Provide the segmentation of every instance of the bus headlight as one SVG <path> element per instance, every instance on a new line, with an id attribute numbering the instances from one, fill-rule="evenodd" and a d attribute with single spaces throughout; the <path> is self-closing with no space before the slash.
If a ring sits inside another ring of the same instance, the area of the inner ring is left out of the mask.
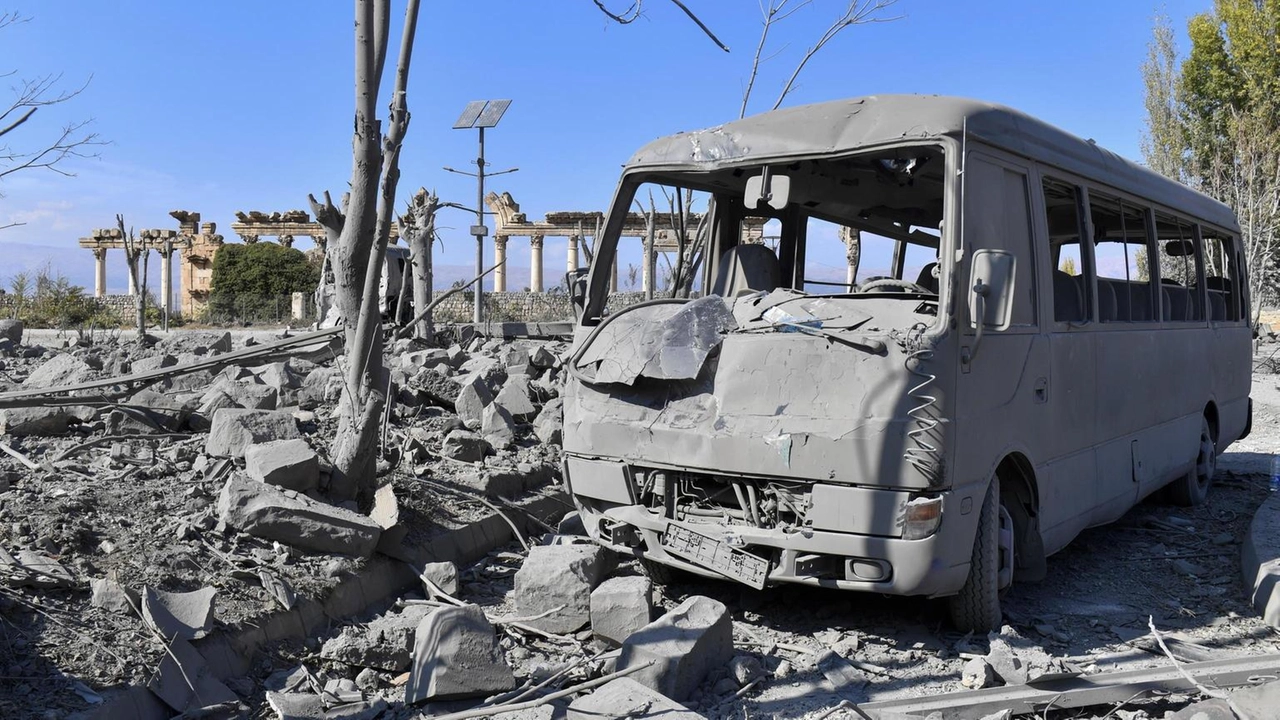
<path id="1" fill-rule="evenodd" d="M 907 502 L 902 537 L 906 540 L 917 540 L 927 538 L 935 533 L 941 521 L 942 503 L 942 497 L 916 497 Z"/>

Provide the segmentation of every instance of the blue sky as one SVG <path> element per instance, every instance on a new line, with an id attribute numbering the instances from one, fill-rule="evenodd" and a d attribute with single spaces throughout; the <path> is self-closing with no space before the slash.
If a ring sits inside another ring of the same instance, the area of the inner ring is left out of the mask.
<path id="1" fill-rule="evenodd" d="M 19 173 L 0 183 L 0 224 L 21 220 L 27 225 L 0 231 L 0 279 L 47 261 L 81 284 L 92 285 L 92 257 L 74 243 L 93 228 L 113 225 L 118 211 L 135 227 L 177 227 L 167 212 L 178 207 L 198 211 L 229 236 L 234 211 L 307 209 L 306 193 L 330 190 L 339 197 L 349 178 L 352 94 L 352 3 L 321 0 L 186 2 L 30 0 L 12 7 L 32 20 L 0 31 L 0 70 L 17 70 L 7 81 L 63 72 L 65 88 L 93 79 L 71 103 L 45 109 L 8 140 L 17 149 L 29 147 L 68 121 L 90 117 L 107 144 L 98 159 L 67 164 L 73 179 L 44 172 Z M 494 190 L 511 192 L 532 219 L 554 210 L 605 209 L 621 166 L 638 146 L 661 135 L 735 119 L 761 24 L 756 0 L 685 0 L 733 51 L 722 53 L 667 0 L 646 0 L 644 18 L 628 26 L 613 25 L 587 0 L 424 0 L 410 83 L 411 124 L 402 161 L 401 200 L 419 186 L 435 188 L 444 199 L 473 204 L 474 180 L 441 171 L 446 164 L 463 170 L 475 157 L 475 132 L 449 129 L 467 100 L 504 97 L 514 101 L 502 124 L 487 135 L 487 154 L 494 170 L 517 166 L 521 171 L 495 179 Z M 901 0 L 889 12 L 903 19 L 849 29 L 810 63 L 786 105 L 883 92 L 919 92 L 969 96 L 1012 105 L 1137 160 L 1143 115 L 1140 71 L 1156 10 L 1170 14 L 1182 43 L 1187 16 L 1208 9 L 1211 0 L 1034 2 L 1023 0 Z M 807 45 L 842 7 L 844 0 L 817 0 L 773 31 L 775 57 L 763 66 L 751 111 L 766 110 Z M 436 263 L 461 267 L 471 264 L 475 246 L 465 232 L 473 219 L 455 211 L 444 211 L 444 245 Z M 511 241 L 511 287 L 518 287 L 528 264 L 527 242 Z M 564 240 L 547 239 L 547 280 L 564 273 Z M 124 263 L 118 256 L 109 267 L 111 290 L 124 290 Z"/>

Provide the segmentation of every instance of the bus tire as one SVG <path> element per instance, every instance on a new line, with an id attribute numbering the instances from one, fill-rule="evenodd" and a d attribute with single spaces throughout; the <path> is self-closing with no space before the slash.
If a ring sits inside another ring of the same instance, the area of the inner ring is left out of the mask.
<path id="1" fill-rule="evenodd" d="M 999 630 L 1002 623 L 1002 612 L 1000 607 L 999 564 L 1000 501 L 998 477 L 992 477 L 981 511 L 968 577 L 965 584 L 958 594 L 948 599 L 949 611 L 953 625 L 962 632 L 984 633 Z"/>
<path id="2" fill-rule="evenodd" d="M 679 583 L 684 579 L 684 573 L 678 569 L 648 558 L 641 557 L 639 561 L 643 572 L 650 580 L 659 585 L 667 585 Z"/>
<path id="3" fill-rule="evenodd" d="M 1198 506 L 1205 502 L 1216 470 L 1216 450 L 1211 428 L 1207 418 L 1202 418 L 1198 452 L 1195 465 L 1186 475 L 1176 480 L 1168 486 L 1168 497 L 1173 504 L 1186 507 Z"/>

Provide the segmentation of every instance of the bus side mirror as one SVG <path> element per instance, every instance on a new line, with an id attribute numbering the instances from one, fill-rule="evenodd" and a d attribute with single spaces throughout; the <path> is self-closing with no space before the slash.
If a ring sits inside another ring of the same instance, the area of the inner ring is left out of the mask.
<path id="1" fill-rule="evenodd" d="M 980 337 L 982 329 L 1005 330 L 1010 326 L 1014 293 L 1016 262 L 1015 256 L 1007 251 L 990 249 L 983 249 L 975 252 L 971 261 L 969 312 L 971 326 L 976 327 Z"/>
<path id="2" fill-rule="evenodd" d="M 579 321 L 585 309 L 585 303 L 587 284 L 588 268 L 577 268 L 565 274 L 565 282 L 571 306 L 573 310 L 575 322 Z"/>

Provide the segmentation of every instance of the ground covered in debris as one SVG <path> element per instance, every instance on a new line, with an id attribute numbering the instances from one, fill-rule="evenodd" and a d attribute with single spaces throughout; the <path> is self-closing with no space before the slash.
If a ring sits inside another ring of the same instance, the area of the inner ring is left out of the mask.
<path id="1" fill-rule="evenodd" d="M 560 342 L 489 340 L 467 332 L 438 349 L 401 341 L 387 355 L 396 399 L 385 421 L 380 499 L 360 506 L 325 501 L 340 379 L 330 347 L 314 344 L 159 380 L 144 389 L 108 385 L 79 393 L 74 404 L 0 410 L 0 585 L 0 718 L 170 717 L 177 713 L 261 717 L 483 717 L 507 708 L 505 718 L 616 717 L 632 710 L 693 718 L 857 718 L 850 705 L 1021 683 L 1048 672 L 1104 673 L 1170 664 L 1150 625 L 1182 663 L 1280 652 L 1280 635 L 1250 607 L 1240 573 L 1241 542 L 1266 491 L 1271 454 L 1280 450 L 1280 378 L 1265 361 L 1277 345 L 1262 344 L 1254 377 L 1254 432 L 1221 457 L 1209 504 L 1188 510 L 1148 500 L 1113 525 L 1089 530 L 1050 561 L 1047 581 L 1015 586 L 1004 598 L 1007 626 L 986 638 L 950 631 L 941 604 L 921 599 L 883 598 L 794 586 L 756 590 L 684 576 L 655 585 L 634 561 L 615 558 L 586 541 L 572 515 L 548 528 L 528 507 L 531 499 L 546 499 L 555 519 L 570 509 L 558 493 Z M 144 348 L 126 339 L 7 342 L 0 326 L 0 395 L 187 365 L 278 343 L 278 334 L 175 333 Z M 418 549 L 494 517 L 519 529 L 517 542 L 478 540 L 475 564 L 433 563 Z M 334 594 L 383 570 L 389 556 L 412 567 L 412 583 L 385 598 L 366 595 L 354 616 L 326 615 Z M 248 651 L 243 670 L 230 675 L 190 653 L 277 623 L 290 610 L 305 631 L 267 637 Z M 1177 694 L 1080 710 L 1047 710 L 1044 717 L 1190 717 L 1199 695 Z M 483 697 L 493 709 L 468 712 Z"/>

